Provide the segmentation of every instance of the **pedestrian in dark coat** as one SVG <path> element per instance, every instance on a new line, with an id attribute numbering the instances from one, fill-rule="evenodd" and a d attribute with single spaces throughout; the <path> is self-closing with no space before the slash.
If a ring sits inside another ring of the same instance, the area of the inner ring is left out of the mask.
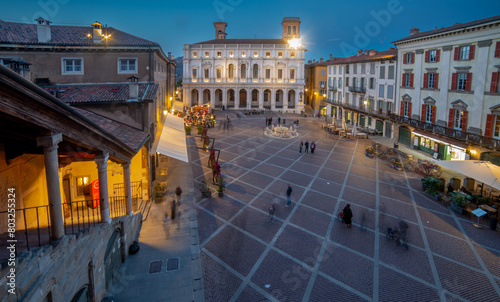
<path id="1" fill-rule="evenodd" d="M 175 193 L 177 201 L 177 205 L 179 205 L 182 203 L 180 202 L 181 198 L 182 190 L 179 185 L 176 188 Z"/>
<path id="2" fill-rule="evenodd" d="M 291 197 L 292 189 L 290 185 L 288 183 L 288 187 L 286 192 L 287 196 L 287 200 L 286 207 L 289 207 L 291 204 Z"/>
<path id="3" fill-rule="evenodd" d="M 315 145 L 314 141 L 312 141 L 311 146 L 311 154 L 312 152 L 313 154 L 316 147 L 316 143 Z"/>
<path id="4" fill-rule="evenodd" d="M 304 145 L 305 147 L 305 148 L 304 152 L 307 153 L 309 152 L 309 143 L 307 140 Z"/>
<path id="5" fill-rule="evenodd" d="M 352 225 L 352 219 L 353 215 L 351 210 L 350 208 L 350 204 L 348 204 L 344 207 L 343 212 L 344 214 L 343 218 L 346 228 L 351 227 Z"/>
<path id="6" fill-rule="evenodd" d="M 281 118 L 279 116 L 278 118 L 278 126 L 280 123 Z"/>
<path id="7" fill-rule="evenodd" d="M 271 204 L 270 208 L 269 206 L 269 219 L 272 223 L 274 217 L 275 209 L 275 208 L 274 204 Z"/>
<path id="8" fill-rule="evenodd" d="M 176 215 L 176 201 L 174 200 L 172 200 L 171 209 L 171 219 L 174 220 Z"/>
<path id="9" fill-rule="evenodd" d="M 299 145 L 299 153 L 302 154 L 302 149 L 304 145 L 305 144 L 301 141 Z"/>

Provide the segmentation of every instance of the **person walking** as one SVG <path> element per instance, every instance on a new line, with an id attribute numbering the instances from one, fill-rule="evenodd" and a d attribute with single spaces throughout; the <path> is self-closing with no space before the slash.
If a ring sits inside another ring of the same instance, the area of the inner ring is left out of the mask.
<path id="1" fill-rule="evenodd" d="M 273 222 L 274 215 L 275 211 L 275 207 L 274 204 L 271 204 L 271 205 L 268 210 L 269 210 L 269 221 Z"/>
<path id="2" fill-rule="evenodd" d="M 288 186 L 286 193 L 287 195 L 287 200 L 286 207 L 289 207 L 291 204 L 291 197 L 292 189 L 289 183 Z"/>
<path id="3" fill-rule="evenodd" d="M 316 145 L 313 140 L 310 147 L 311 151 L 312 155 L 313 154 L 316 147 Z"/>
<path id="4" fill-rule="evenodd" d="M 343 220 L 344 221 L 346 228 L 353 226 L 352 225 L 352 219 L 353 215 L 351 210 L 350 208 L 350 204 L 348 204 L 344 207 L 343 212 L 344 213 Z"/>
<path id="5" fill-rule="evenodd" d="M 302 154 L 302 149 L 304 145 L 303 141 L 301 141 L 299 145 L 299 153 Z"/>
<path id="6" fill-rule="evenodd" d="M 304 153 L 305 151 L 305 153 L 309 153 L 309 143 L 307 140 L 304 145 L 305 147 Z"/>
<path id="7" fill-rule="evenodd" d="M 181 199 L 182 190 L 178 184 L 175 191 L 175 193 L 177 201 L 177 205 L 180 206 L 181 202 L 180 203 Z"/>
<path id="8" fill-rule="evenodd" d="M 172 222 L 175 218 L 176 214 L 176 201 L 174 200 L 172 200 L 171 209 L 171 216 Z"/>

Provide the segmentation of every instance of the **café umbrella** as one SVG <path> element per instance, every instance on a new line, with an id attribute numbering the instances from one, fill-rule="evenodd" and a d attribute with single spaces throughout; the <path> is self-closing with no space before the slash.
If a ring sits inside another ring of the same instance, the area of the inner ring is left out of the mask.
<path id="1" fill-rule="evenodd" d="M 450 169 L 454 171 L 470 178 L 474 179 L 495 189 L 500 191 L 500 166 L 495 165 L 490 162 L 485 161 L 467 160 L 435 160 L 434 162 L 439 165 Z"/>

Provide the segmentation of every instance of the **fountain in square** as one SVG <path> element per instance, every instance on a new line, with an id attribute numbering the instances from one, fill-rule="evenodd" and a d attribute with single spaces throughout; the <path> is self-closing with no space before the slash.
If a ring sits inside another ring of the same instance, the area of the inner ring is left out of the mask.
<path id="1" fill-rule="evenodd" d="M 294 138 L 298 136 L 297 130 L 293 129 L 293 125 L 288 128 L 283 126 L 276 126 L 272 125 L 271 128 L 267 127 L 266 128 L 264 132 L 265 135 L 272 138 L 278 138 L 285 139 Z"/>

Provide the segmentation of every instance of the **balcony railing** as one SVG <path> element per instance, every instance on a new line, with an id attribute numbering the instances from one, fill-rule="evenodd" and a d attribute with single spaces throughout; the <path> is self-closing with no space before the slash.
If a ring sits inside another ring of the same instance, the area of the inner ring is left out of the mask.
<path id="1" fill-rule="evenodd" d="M 328 90 L 333 91 L 337 91 L 338 90 L 336 86 L 329 85 L 328 88 Z"/>
<path id="2" fill-rule="evenodd" d="M 500 140 L 464 131 L 424 122 L 420 120 L 400 116 L 388 111 L 383 111 L 379 109 L 368 109 L 364 106 L 351 105 L 329 99 L 325 101 L 333 105 L 341 106 L 342 108 L 368 114 L 374 118 L 384 119 L 401 124 L 407 125 L 411 127 L 458 140 L 468 143 L 477 145 L 498 151 L 500 151 Z"/>
<path id="3" fill-rule="evenodd" d="M 366 93 L 366 89 L 364 87 L 350 86 L 349 87 L 350 92 L 365 93 Z"/>

